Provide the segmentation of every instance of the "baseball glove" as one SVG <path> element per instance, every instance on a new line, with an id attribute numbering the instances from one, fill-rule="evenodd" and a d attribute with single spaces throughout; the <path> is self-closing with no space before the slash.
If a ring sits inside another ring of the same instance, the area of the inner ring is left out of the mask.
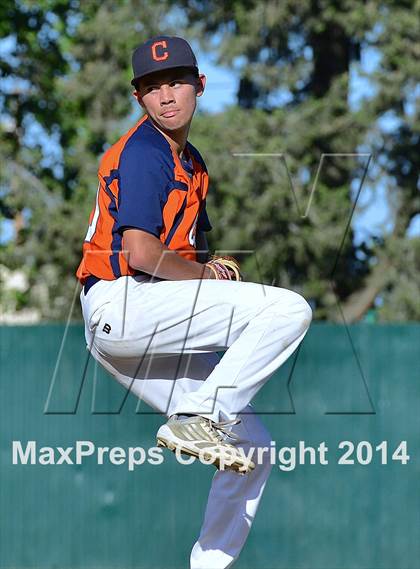
<path id="1" fill-rule="evenodd" d="M 219 256 L 213 255 L 210 259 L 206 264 L 214 273 L 216 279 L 221 280 L 234 280 L 239 281 L 243 280 L 240 271 L 240 267 L 238 261 L 234 258 L 230 256 Z"/>

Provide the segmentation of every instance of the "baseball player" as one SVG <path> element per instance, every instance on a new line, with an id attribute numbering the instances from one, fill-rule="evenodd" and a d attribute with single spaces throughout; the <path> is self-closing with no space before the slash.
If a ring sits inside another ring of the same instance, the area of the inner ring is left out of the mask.
<path id="1" fill-rule="evenodd" d="M 105 153 L 99 166 L 99 185 L 83 248 L 83 256 L 77 274 L 83 286 L 81 298 L 87 344 L 94 358 L 130 391 L 168 418 L 156 434 L 159 445 L 197 457 L 211 458 L 218 469 L 214 475 L 201 531 L 190 555 L 190 569 L 220 569 L 230 567 L 238 556 L 246 540 L 271 468 L 267 453 L 255 454 L 255 449 L 269 448 L 271 437 L 250 404 L 255 394 L 296 349 L 306 333 L 313 315 L 308 304 L 299 294 L 289 290 L 241 281 L 238 264 L 231 258 L 210 258 L 205 234 L 212 229 L 206 210 L 208 175 L 204 161 L 198 151 L 187 139 L 197 100 L 205 91 L 206 77 L 199 72 L 195 56 L 189 44 L 181 37 L 158 36 L 135 48 L 132 59 L 134 95 L 144 112 L 144 116 Z"/>

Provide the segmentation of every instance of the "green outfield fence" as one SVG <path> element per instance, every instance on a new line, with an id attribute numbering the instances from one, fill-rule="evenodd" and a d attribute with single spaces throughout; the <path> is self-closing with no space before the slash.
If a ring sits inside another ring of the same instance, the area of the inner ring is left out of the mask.
<path id="1" fill-rule="evenodd" d="M 249 539 L 234 569 L 420 569 L 420 324 L 395 325 L 362 324 L 349 327 L 313 323 L 299 352 L 271 378 L 255 400 L 255 407 L 270 430 L 277 449 L 303 444 L 317 447 L 323 442 L 328 448 L 328 464 L 297 464 L 294 469 L 284 470 L 275 465 Z M 23 449 L 30 440 L 39 447 L 73 447 L 77 441 L 91 441 L 95 446 L 151 448 L 161 418 L 130 394 L 121 412 L 117 412 L 126 391 L 90 361 L 77 410 L 75 406 L 87 357 L 81 325 L 70 326 L 58 360 L 65 327 L 58 325 L 43 325 L 31 327 L 1 327 L 1 391 L 0 568 L 81 569 L 187 569 L 190 550 L 199 529 L 213 469 L 200 464 L 181 466 L 170 453 L 161 465 L 142 464 L 129 472 L 128 465 L 98 464 L 94 458 L 79 465 L 12 464 L 13 441 L 19 441 Z M 340 441 L 350 441 L 355 447 L 349 457 L 356 464 L 337 464 L 346 449 L 339 449 Z M 53 376 L 55 380 L 46 414 L 44 410 Z M 391 459 L 402 440 L 407 442 L 407 447 Z M 404 450 L 411 458 L 403 465 Z"/>

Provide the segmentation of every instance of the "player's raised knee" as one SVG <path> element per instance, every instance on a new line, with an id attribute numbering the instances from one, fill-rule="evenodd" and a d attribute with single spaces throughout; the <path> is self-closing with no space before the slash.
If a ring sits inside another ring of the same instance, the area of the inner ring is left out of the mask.
<path id="1" fill-rule="evenodd" d="M 301 296 L 299 294 L 300 298 L 300 302 L 302 317 L 302 326 L 307 329 L 310 325 L 313 317 L 313 314 L 312 309 L 308 302 Z"/>
<path id="2" fill-rule="evenodd" d="M 297 293 L 290 290 L 290 296 L 289 298 L 290 302 L 289 306 L 291 315 L 294 319 L 299 327 L 299 330 L 302 332 L 306 331 L 309 327 L 311 323 L 312 319 L 312 309 L 308 302 L 306 301 L 304 297 Z"/>

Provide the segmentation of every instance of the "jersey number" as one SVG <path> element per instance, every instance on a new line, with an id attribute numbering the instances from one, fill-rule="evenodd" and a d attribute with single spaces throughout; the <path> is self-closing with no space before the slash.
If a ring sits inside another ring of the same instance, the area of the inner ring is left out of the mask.
<path id="1" fill-rule="evenodd" d="M 198 214 L 197 214 L 192 227 L 189 233 L 189 242 L 191 246 L 195 247 L 196 245 L 196 229 L 198 218 Z"/>
<path id="2" fill-rule="evenodd" d="M 88 228 L 85 239 L 85 242 L 90 242 L 92 239 L 95 233 L 98 220 L 100 211 L 99 210 L 99 200 L 100 182 L 96 193 L 96 200 L 94 214 Z"/>

